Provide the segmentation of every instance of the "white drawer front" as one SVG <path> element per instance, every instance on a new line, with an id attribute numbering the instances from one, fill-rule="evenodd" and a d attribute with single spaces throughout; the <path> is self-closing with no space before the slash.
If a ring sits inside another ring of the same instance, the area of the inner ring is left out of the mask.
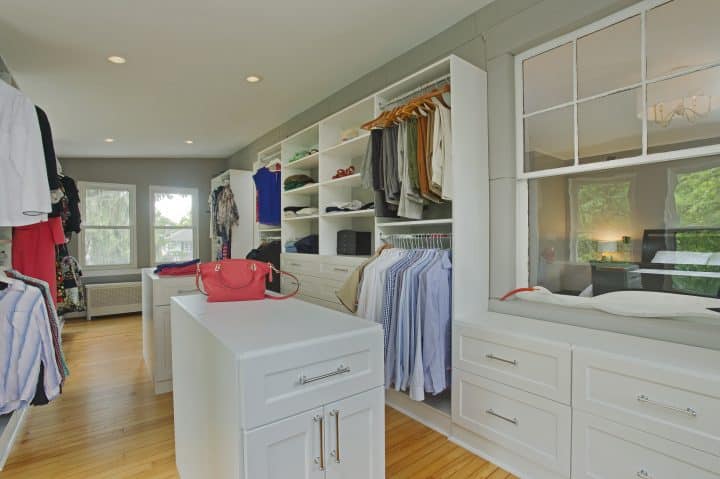
<path id="1" fill-rule="evenodd" d="M 346 397 L 383 385 L 384 381 L 383 338 L 381 328 L 369 332 L 301 346 L 287 350 L 277 351 L 271 354 L 241 360 L 242 383 L 252 386 L 242 392 L 244 408 L 245 428 L 250 429 Z"/>
<path id="2" fill-rule="evenodd" d="M 326 262 L 322 262 L 320 266 L 322 277 L 338 281 L 345 281 L 358 266 L 354 264 L 346 262 L 328 261 Z"/>
<path id="3" fill-rule="evenodd" d="M 339 303 L 335 293 L 342 285 L 338 282 L 301 274 L 295 274 L 300 282 L 300 289 L 299 294 L 330 302 Z M 289 293 L 295 290 L 295 282 L 293 279 L 283 276 L 281 280 L 281 287 L 283 292 Z"/>
<path id="4" fill-rule="evenodd" d="M 463 427 L 506 448 L 519 455 L 569 477 L 570 473 L 571 411 L 569 407 L 481 377 L 454 368 L 453 375 L 453 421 Z"/>
<path id="5" fill-rule="evenodd" d="M 460 325 L 455 328 L 454 364 L 457 368 L 570 405 L 571 392 L 571 348 L 569 344 L 551 342 L 503 332 L 486 328 Z"/>
<path id="6" fill-rule="evenodd" d="M 720 458 L 696 450 L 601 418 L 580 412 L 575 412 L 573 419 L 573 478 L 583 479 L 720 479 Z"/>
<path id="7" fill-rule="evenodd" d="M 174 296 L 181 296 L 195 294 L 199 293 L 196 287 L 194 275 L 172 278 L 164 278 L 155 280 L 153 286 L 153 301 L 155 306 L 165 306 L 170 304 L 170 298 Z"/>
<path id="8" fill-rule="evenodd" d="M 573 407 L 588 412 L 607 418 L 716 455 L 720 455 L 720 374 L 713 376 L 696 374 L 692 371 L 665 367 L 661 365 L 587 349 L 578 348 L 574 354 L 573 391 Z"/>
<path id="9" fill-rule="evenodd" d="M 282 270 L 296 274 L 305 274 L 317 276 L 320 272 L 320 268 L 319 257 L 306 257 L 299 255 L 281 255 L 281 268 Z"/>

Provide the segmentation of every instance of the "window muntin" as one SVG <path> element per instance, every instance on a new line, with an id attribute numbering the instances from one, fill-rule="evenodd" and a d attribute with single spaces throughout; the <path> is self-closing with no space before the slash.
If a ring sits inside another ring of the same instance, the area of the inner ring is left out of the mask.
<path id="1" fill-rule="evenodd" d="M 91 270 L 103 269 L 136 268 L 135 207 L 135 186 L 118 184 L 79 182 L 81 200 L 80 204 L 83 221 L 83 230 L 80 235 L 80 262 L 83 267 Z"/>
<path id="2" fill-rule="evenodd" d="M 197 257 L 198 247 L 197 222 L 197 189 L 179 188 L 151 187 L 150 195 L 152 232 L 151 237 L 151 251 L 153 264 L 186 261 Z"/>
<path id="3" fill-rule="evenodd" d="M 519 96 L 525 104 L 518 109 L 518 144 L 525 157 L 518 159 L 518 176 L 523 179 L 556 174 L 566 174 L 608 167 L 612 164 L 588 165 L 601 162 L 598 158 L 584 160 L 581 151 L 579 124 L 583 103 L 629 90 L 635 90 L 637 99 L 636 109 L 623 108 L 605 122 L 607 127 L 623 122 L 641 123 L 641 148 L 624 149 L 626 138 L 606 132 L 600 132 L 602 136 L 614 140 L 606 145 L 611 160 L 624 159 L 618 166 L 692 157 L 694 153 L 702 156 L 720 152 L 720 143 L 710 129 L 719 127 L 720 95 L 714 92 L 712 78 L 697 87 L 692 76 L 720 65 L 720 34 L 704 18 L 696 27 L 694 22 L 672 22 L 672 33 L 668 32 L 669 18 L 698 18 L 720 12 L 720 3 L 710 0 L 647 0 L 617 14 L 518 56 L 517 63 Z M 529 106 L 542 107 L 541 111 L 564 107 L 573 109 L 575 119 L 573 123 L 574 147 L 578 153 L 569 166 L 560 162 L 552 168 L 534 168 L 534 163 L 526 159 L 535 153 L 534 147 L 544 141 L 526 142 L 528 136 L 524 130 L 529 118 L 538 112 Z M 666 86 L 656 84 L 670 80 L 682 76 L 682 81 L 675 82 L 673 96 L 661 102 L 647 98 Z M 657 120 L 655 113 L 660 102 L 665 108 L 676 107 L 675 125 L 668 125 L 665 120 Z M 574 60 L 567 74 L 567 61 L 560 61 L 558 50 L 574 52 Z M 569 76 L 574 94 L 568 100 L 565 82 Z M 669 46 L 666 38 L 676 38 L 681 34 L 683 39 Z M 674 130 L 684 130 L 682 122 L 689 123 L 688 131 L 684 136 Z M 642 68 L 647 62 L 647 76 Z M 679 141 L 674 141 L 674 135 L 680 135 Z M 598 55 L 604 49 L 606 55 Z M 618 155 L 614 152 L 631 153 Z M 552 94 L 562 91 L 563 95 Z"/>

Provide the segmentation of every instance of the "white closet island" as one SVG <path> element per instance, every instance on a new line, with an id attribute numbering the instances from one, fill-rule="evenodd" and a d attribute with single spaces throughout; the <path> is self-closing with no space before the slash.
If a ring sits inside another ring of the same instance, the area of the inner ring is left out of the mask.
<path id="1" fill-rule="evenodd" d="M 383 332 L 379 325 L 299 300 L 208 303 L 203 295 L 173 297 L 171 308 L 176 460 L 181 479 L 211 478 L 266 479 L 312 478 L 379 479 L 384 477 L 384 393 Z"/>

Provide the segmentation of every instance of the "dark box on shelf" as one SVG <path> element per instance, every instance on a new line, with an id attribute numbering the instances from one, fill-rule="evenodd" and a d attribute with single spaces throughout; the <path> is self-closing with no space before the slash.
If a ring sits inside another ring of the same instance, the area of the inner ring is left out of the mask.
<path id="1" fill-rule="evenodd" d="M 349 230 L 342 230 L 337 232 L 337 255 L 371 255 L 371 233 Z"/>

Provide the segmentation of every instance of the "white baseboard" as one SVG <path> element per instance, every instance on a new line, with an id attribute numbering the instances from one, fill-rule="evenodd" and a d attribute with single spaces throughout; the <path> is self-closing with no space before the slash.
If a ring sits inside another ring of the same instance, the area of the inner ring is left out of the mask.
<path id="1" fill-rule="evenodd" d="M 422 402 L 411 400 L 408 395 L 394 390 L 386 390 L 386 404 L 391 407 L 434 430 L 448 437 L 451 432 L 452 422 L 451 417 L 445 413 Z"/>

